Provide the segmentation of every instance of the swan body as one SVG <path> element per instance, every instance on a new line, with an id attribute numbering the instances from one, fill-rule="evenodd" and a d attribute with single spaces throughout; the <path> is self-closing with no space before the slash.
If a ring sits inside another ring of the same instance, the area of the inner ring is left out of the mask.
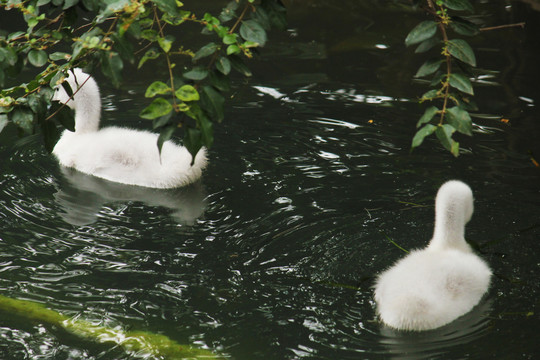
<path id="1" fill-rule="evenodd" d="M 52 151 L 62 165 L 104 179 L 125 184 L 156 188 L 173 188 L 183 186 L 194 182 L 200 178 L 207 163 L 206 151 L 203 147 L 198 153 L 192 166 L 192 156 L 186 148 L 169 141 L 164 142 L 160 156 L 157 146 L 158 134 L 140 130 L 116 127 L 99 128 L 101 105 L 99 89 L 94 79 L 79 68 L 74 68 L 66 79 L 74 94 L 72 100 L 62 86 L 57 86 L 53 99 L 65 103 L 75 111 L 75 132 L 65 130 Z"/>
<path id="2" fill-rule="evenodd" d="M 464 238 L 465 225 L 471 218 L 473 211 L 473 197 L 471 189 L 462 182 L 453 180 L 441 185 L 436 198 L 436 210 L 434 235 L 426 249 L 412 251 L 379 276 L 375 286 L 375 300 L 377 304 L 377 311 L 383 323 L 395 329 L 419 331 L 438 328 L 449 323 L 468 312 L 478 303 L 489 287 L 492 272 L 486 263 L 474 253 Z"/>

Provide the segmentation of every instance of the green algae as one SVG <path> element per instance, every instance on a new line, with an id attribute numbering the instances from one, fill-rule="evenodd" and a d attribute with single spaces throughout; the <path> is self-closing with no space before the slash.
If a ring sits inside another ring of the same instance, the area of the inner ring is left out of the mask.
<path id="1" fill-rule="evenodd" d="M 69 332 L 86 339 L 100 343 L 118 345 L 122 347 L 128 354 L 147 355 L 163 359 L 223 359 L 223 357 L 205 349 L 195 348 L 188 345 L 180 344 L 164 335 L 141 331 L 126 331 L 119 327 L 114 328 L 93 324 L 77 317 L 70 318 L 48 308 L 42 304 L 34 301 L 16 299 L 0 295 L 0 310 L 34 321 L 63 328 Z"/>

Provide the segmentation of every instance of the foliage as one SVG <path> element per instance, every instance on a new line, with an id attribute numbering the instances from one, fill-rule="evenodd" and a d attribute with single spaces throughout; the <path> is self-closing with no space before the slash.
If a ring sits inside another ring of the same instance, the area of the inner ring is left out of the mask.
<path id="1" fill-rule="evenodd" d="M 36 302 L 16 299 L 0 295 L 0 310 L 51 326 L 62 328 L 78 336 L 101 343 L 119 345 L 129 354 L 145 355 L 157 358 L 176 359 L 220 359 L 224 358 L 207 350 L 195 348 L 188 345 L 181 345 L 163 335 L 146 332 L 130 331 L 124 331 L 118 327 L 112 328 L 93 324 L 79 318 L 69 318 Z"/>
<path id="2" fill-rule="evenodd" d="M 478 27 L 472 22 L 461 16 L 453 15 L 454 12 L 473 13 L 473 8 L 469 0 L 427 0 L 427 6 L 425 10 L 433 16 L 434 20 L 423 21 L 410 31 L 405 40 L 405 44 L 409 46 L 418 44 L 415 53 L 425 53 L 437 45 L 443 45 L 438 57 L 429 59 L 423 63 L 414 77 L 421 78 L 431 76 L 430 85 L 432 89 L 423 94 L 420 101 L 424 102 L 428 101 L 435 104 L 427 108 L 417 123 L 418 130 L 412 141 L 412 148 L 419 147 L 425 138 L 434 133 L 444 147 L 457 157 L 459 153 L 459 143 L 452 138 L 456 132 L 472 136 L 472 122 L 469 111 L 475 109 L 475 105 L 471 102 L 470 98 L 474 93 L 470 78 L 476 63 L 475 55 L 470 45 L 464 39 L 449 39 L 448 34 L 450 29 L 458 35 L 471 36 L 478 33 Z"/>
<path id="3" fill-rule="evenodd" d="M 211 147 L 213 140 L 213 125 L 224 118 L 224 92 L 229 90 L 232 69 L 247 77 L 252 74 L 243 59 L 252 57 L 255 49 L 265 45 L 270 26 L 285 27 L 285 10 L 280 0 L 231 0 L 217 17 L 207 13 L 200 17 L 185 9 L 183 4 L 176 0 L 0 0 L 0 11 L 22 14 L 27 26 L 27 30 L 8 33 L 0 31 L 0 86 L 4 86 L 7 77 L 18 78 L 23 71 L 29 69 L 38 74 L 30 81 L 0 91 L 0 132 L 9 123 L 15 124 L 22 134 L 31 134 L 41 128 L 47 148 L 52 150 L 60 134 L 59 125 L 73 130 L 72 118 L 67 107 L 51 104 L 52 90 L 62 82 L 70 68 L 77 67 L 90 68 L 97 65 L 116 87 L 120 85 L 125 64 L 151 72 L 151 62 L 162 61 L 167 67 L 169 75 L 148 85 L 145 95 L 152 100 L 139 116 L 152 121 L 153 129 L 160 131 L 158 148 L 181 126 L 184 131 L 184 144 L 194 156 L 202 146 Z M 179 29 L 187 23 L 196 24 L 202 28 L 201 40 L 207 39 L 200 48 L 193 50 L 184 48 L 177 36 L 183 32 Z"/>

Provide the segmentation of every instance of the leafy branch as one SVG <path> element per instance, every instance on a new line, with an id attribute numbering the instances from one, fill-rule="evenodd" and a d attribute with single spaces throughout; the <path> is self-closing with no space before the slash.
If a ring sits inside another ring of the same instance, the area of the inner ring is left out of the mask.
<path id="1" fill-rule="evenodd" d="M 430 101 L 433 105 L 426 109 L 424 113 L 417 123 L 418 130 L 412 141 L 412 148 L 420 146 L 425 138 L 434 133 L 442 145 L 455 156 L 459 156 L 459 143 L 452 138 L 455 132 L 472 136 L 472 122 L 469 111 L 474 110 L 475 106 L 469 98 L 475 94 L 470 78 L 476 65 L 476 58 L 470 45 L 464 39 L 449 39 L 449 29 L 460 35 L 469 36 L 476 35 L 479 30 L 476 24 L 464 18 L 450 13 L 457 12 L 473 13 L 473 8 L 468 0 L 426 0 L 427 6 L 424 10 L 435 19 L 421 22 L 407 35 L 404 43 L 408 46 L 419 44 L 415 53 L 425 53 L 440 44 L 441 48 L 439 57 L 428 59 L 418 70 L 415 77 L 420 78 L 431 76 L 430 86 L 434 88 L 428 91 L 421 96 L 420 102 Z"/>
<path id="2" fill-rule="evenodd" d="M 131 64 L 139 69 L 151 62 L 159 62 L 167 67 L 168 73 L 167 79 L 155 81 L 146 88 L 145 96 L 153 100 L 140 113 L 141 118 L 152 120 L 152 127 L 160 132 L 158 149 L 181 127 L 184 133 L 184 144 L 194 156 L 202 146 L 210 147 L 213 142 L 213 124 L 224 119 L 224 93 L 230 89 L 231 69 L 245 76 L 252 76 L 243 60 L 253 57 L 252 49 L 264 46 L 267 40 L 267 32 L 272 27 L 285 28 L 285 9 L 280 0 L 231 0 L 217 17 L 207 13 L 200 17 L 185 9 L 183 4 L 176 0 L 0 0 L 0 12 L 13 11 L 27 22 L 27 30 L 0 35 L 0 86 L 4 85 L 8 77 L 17 78 L 23 69 L 30 67 L 40 71 L 32 80 L 0 91 L 0 131 L 11 122 L 20 130 L 21 135 L 34 133 L 41 128 L 47 149 L 52 150 L 62 127 L 71 128 L 69 109 L 63 107 L 50 109 L 53 88 L 63 82 L 69 68 L 78 67 L 90 68 L 98 66 L 116 87 L 120 85 L 125 64 Z M 203 35 L 215 38 L 195 51 L 184 47 L 174 34 L 182 34 L 177 29 L 187 22 L 198 24 L 203 28 Z M 90 19 L 81 25 L 80 12 Z M 54 117 L 48 120 L 51 110 Z"/>

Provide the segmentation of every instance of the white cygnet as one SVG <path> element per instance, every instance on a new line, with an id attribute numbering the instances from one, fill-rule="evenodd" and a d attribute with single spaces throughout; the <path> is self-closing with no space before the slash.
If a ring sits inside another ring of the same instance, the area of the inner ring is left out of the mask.
<path id="1" fill-rule="evenodd" d="M 192 156 L 186 148 L 169 141 L 164 142 L 160 156 L 157 145 L 158 134 L 140 130 L 116 127 L 99 128 L 101 105 L 99 89 L 94 79 L 79 68 L 71 69 L 66 79 L 74 94 L 72 100 L 62 86 L 57 86 L 53 99 L 66 104 L 75 111 L 75 132 L 65 130 L 52 151 L 62 165 L 104 179 L 120 183 L 155 188 L 171 188 L 180 187 L 194 182 L 200 178 L 207 163 L 206 151 L 203 147 L 197 154 L 192 165 Z"/>
<path id="2" fill-rule="evenodd" d="M 453 180 L 442 185 L 437 194 L 436 203 L 435 227 L 433 237 L 425 249 L 415 250 L 378 276 L 375 287 L 375 299 L 379 316 L 383 323 L 395 329 L 418 331 L 438 328 L 449 323 L 468 312 L 477 304 L 488 289 L 492 272 L 486 263 L 474 253 L 464 239 L 465 225 L 471 218 L 473 211 L 473 195 L 469 186 L 462 182 Z"/>

